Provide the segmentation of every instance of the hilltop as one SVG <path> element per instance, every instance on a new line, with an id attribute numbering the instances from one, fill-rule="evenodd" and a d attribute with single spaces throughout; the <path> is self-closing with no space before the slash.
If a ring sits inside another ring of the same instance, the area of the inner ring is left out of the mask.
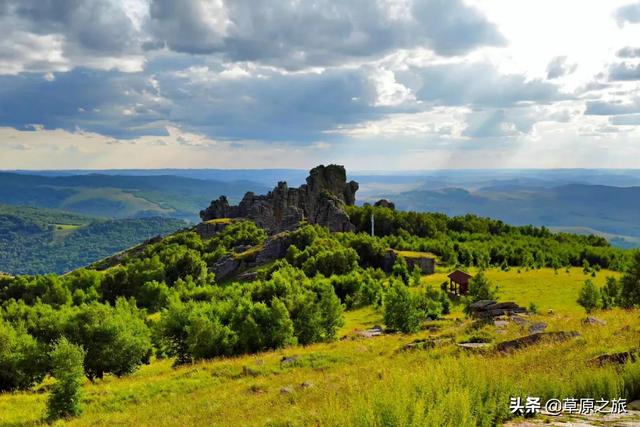
<path id="1" fill-rule="evenodd" d="M 407 425 L 416 424 L 462 426 L 501 424 L 515 417 L 508 405 L 511 396 L 639 398 L 640 362 L 636 359 L 640 278 L 640 254 L 612 247 L 603 237 L 553 233 L 544 227 L 512 226 L 490 218 L 399 211 L 388 201 L 362 206 L 355 205 L 356 184 L 347 182 L 344 168 L 335 165 L 312 169 L 306 184 L 295 189 L 282 182 L 264 196 L 246 195 L 236 208 L 219 197 L 203 213 L 203 223 L 145 243 L 64 276 L 0 277 L 0 335 L 7 344 L 0 348 L 0 389 L 13 393 L 0 395 L 0 413 L 5 424 L 44 423 L 45 395 L 56 382 L 56 359 L 49 357 L 65 337 L 65 348 L 82 348 L 86 355 L 78 368 L 90 381 L 84 383 L 84 414 L 69 424 L 122 423 L 130 425 L 199 425 L 208 423 L 234 425 Z M 467 295 L 449 293 L 448 273 L 462 269 L 472 276 Z M 580 299 L 593 313 L 587 322 L 577 299 L 588 289 L 595 289 L 597 300 Z M 473 303 L 496 308 L 489 317 L 473 312 Z M 429 259 L 434 263 L 424 267 L 415 259 Z M 369 235 L 374 217 L 374 236 Z"/>

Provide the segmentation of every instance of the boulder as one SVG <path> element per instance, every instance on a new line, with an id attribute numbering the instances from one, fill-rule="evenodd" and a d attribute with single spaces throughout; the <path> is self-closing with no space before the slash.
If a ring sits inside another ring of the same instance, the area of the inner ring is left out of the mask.
<path id="1" fill-rule="evenodd" d="M 386 199 L 381 199 L 373 204 L 376 207 L 382 207 L 387 208 L 393 210 L 395 210 L 395 204 L 392 202 Z"/>
<path id="2" fill-rule="evenodd" d="M 575 331 L 566 332 L 560 331 L 558 332 L 542 332 L 533 334 L 497 344 L 496 349 L 503 352 L 516 350 L 530 346 L 542 342 L 558 342 L 567 340 L 581 335 Z"/>
<path id="3" fill-rule="evenodd" d="M 457 346 L 463 348 L 467 350 L 472 350 L 485 349 L 491 347 L 492 345 L 491 343 L 473 342 L 469 342 L 467 343 L 458 343 Z"/>
<path id="4" fill-rule="evenodd" d="M 596 325 L 601 326 L 606 325 L 606 322 L 602 320 L 592 316 L 586 316 L 588 317 L 582 320 L 582 324 L 587 325 Z"/>
<path id="5" fill-rule="evenodd" d="M 590 363 L 595 365 L 602 366 L 608 364 L 618 364 L 616 365 L 624 364 L 628 362 L 635 362 L 638 357 L 638 353 L 633 351 L 627 351 L 610 354 L 604 354 L 597 357 L 591 360 Z"/>
<path id="6" fill-rule="evenodd" d="M 290 394 L 294 393 L 294 391 L 293 387 L 289 386 L 285 387 L 283 387 L 280 389 L 280 393 L 283 394 Z"/>
<path id="7" fill-rule="evenodd" d="M 279 182 L 275 188 L 266 195 L 256 195 L 252 192 L 247 192 L 240 203 L 236 206 L 230 206 L 227 199 L 224 195 L 211 202 L 210 206 L 199 213 L 203 222 L 223 218 L 244 218 L 253 220 L 258 225 L 273 233 L 294 228 L 303 220 L 328 227 L 332 231 L 353 231 L 354 227 L 343 207 L 354 205 L 355 201 L 355 194 L 359 187 L 358 183 L 354 181 L 347 182 L 344 166 L 334 165 L 325 166 L 321 165 L 311 170 L 305 184 L 297 188 L 289 188 L 286 182 Z"/>
<path id="8" fill-rule="evenodd" d="M 281 360 L 281 365 L 288 366 L 295 365 L 299 359 L 299 356 L 295 355 L 293 356 L 287 357 L 283 357 Z"/>
<path id="9" fill-rule="evenodd" d="M 230 275 L 234 272 L 239 268 L 241 263 L 237 260 L 231 254 L 227 254 L 215 263 L 212 269 L 215 274 L 216 279 L 222 279 Z"/>
<path id="10" fill-rule="evenodd" d="M 535 334 L 540 333 L 545 331 L 548 325 L 546 323 L 542 322 L 538 322 L 531 324 L 528 328 L 529 334 Z"/>

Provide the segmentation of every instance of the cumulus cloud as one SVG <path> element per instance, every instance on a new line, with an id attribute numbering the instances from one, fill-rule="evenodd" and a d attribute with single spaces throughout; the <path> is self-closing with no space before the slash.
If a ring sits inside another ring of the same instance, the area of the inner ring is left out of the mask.
<path id="1" fill-rule="evenodd" d="M 382 0 L 373 2 L 369 0 L 298 2 L 286 0 L 190 0 L 178 3 L 171 0 L 151 0 L 149 28 L 156 41 L 152 46 L 165 46 L 176 51 L 196 54 L 217 53 L 232 61 L 255 61 L 293 69 L 308 66 L 324 66 L 337 64 L 346 61 L 376 57 L 397 49 L 421 46 L 430 48 L 442 55 L 458 55 L 484 45 L 502 45 L 505 41 L 494 25 L 475 9 L 458 0 Z"/>
<path id="2" fill-rule="evenodd" d="M 622 26 L 628 23 L 640 23 L 640 2 L 626 5 L 621 7 L 616 10 L 614 16 L 618 24 Z"/>
<path id="3" fill-rule="evenodd" d="M 577 68 L 577 64 L 573 63 L 568 63 L 566 56 L 560 56 L 552 59 L 547 66 L 546 73 L 547 71 L 547 79 L 554 79 L 562 77 L 566 75 L 572 74 Z"/>
<path id="4" fill-rule="evenodd" d="M 610 81 L 627 81 L 640 80 L 640 64 L 635 64 L 623 62 L 610 65 L 608 72 Z"/>
<path id="5" fill-rule="evenodd" d="M 446 105 L 470 105 L 480 107 L 507 107 L 526 102 L 547 103 L 565 98 L 559 91 L 557 85 L 538 79 L 529 79 L 523 74 L 501 74 L 491 63 L 479 62 L 467 62 L 465 63 L 451 63 L 434 65 L 420 68 L 413 68 L 406 72 L 399 73 L 399 81 L 406 81 L 408 85 L 416 86 L 416 97 L 421 100 Z"/>
<path id="6" fill-rule="evenodd" d="M 79 1 L 75 0 L 3 0 L 0 10 L 0 26 L 3 30 L 3 40 L 0 44 L 0 56 L 3 60 L 0 73 L 5 74 L 17 73 L 23 71 L 64 71 L 80 66 L 104 69 L 117 68 L 126 71 L 141 70 L 144 59 L 139 45 L 141 36 L 125 2 L 92 0 Z"/>
<path id="7" fill-rule="evenodd" d="M 600 100 L 587 102 L 585 114 L 588 115 L 604 115 L 608 116 L 623 115 L 638 113 L 640 113 L 640 98 L 636 98 L 629 101 L 623 101 L 619 100 L 609 101 Z"/>
<path id="8" fill-rule="evenodd" d="M 640 57 L 640 47 L 624 47 L 617 51 L 616 55 L 621 58 L 636 58 Z"/>

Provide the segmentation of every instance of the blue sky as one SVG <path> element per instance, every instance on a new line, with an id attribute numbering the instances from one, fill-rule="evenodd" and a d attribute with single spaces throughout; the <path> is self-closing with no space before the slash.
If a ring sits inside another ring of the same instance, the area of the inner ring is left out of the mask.
<path id="1" fill-rule="evenodd" d="M 560 0 L 314 0 L 0 0 L 0 162 L 2 169 L 214 167 L 310 167 L 318 163 L 336 162 L 358 169 L 385 169 L 571 167 L 640 167 L 640 2 Z"/>

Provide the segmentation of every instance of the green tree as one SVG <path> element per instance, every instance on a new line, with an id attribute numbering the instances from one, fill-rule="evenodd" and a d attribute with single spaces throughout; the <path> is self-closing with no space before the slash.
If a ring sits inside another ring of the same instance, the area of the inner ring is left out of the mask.
<path id="1" fill-rule="evenodd" d="M 105 373 L 110 373 L 120 376 L 132 373 L 143 363 L 148 360 L 151 350 L 151 344 L 150 331 L 135 304 L 122 299 L 117 299 L 115 307 L 99 304 L 94 304 L 83 307 L 73 319 L 69 321 L 67 336 L 75 343 L 82 345 L 86 352 L 85 367 L 86 374 L 90 379 L 97 378 L 102 378 Z"/>
<path id="2" fill-rule="evenodd" d="M 396 259 L 394 264 L 392 268 L 392 275 L 401 279 L 404 284 L 408 286 L 410 279 L 410 275 L 407 263 L 404 257 L 398 256 Z"/>
<path id="3" fill-rule="evenodd" d="M 6 322 L 0 319 L 0 391 L 7 391 L 23 389 L 27 389 L 42 380 L 46 371 L 45 359 L 46 353 L 44 353 L 40 344 L 30 335 L 20 328 L 16 329 Z"/>
<path id="4" fill-rule="evenodd" d="M 66 338 L 61 338 L 50 353 L 52 368 L 52 375 L 56 380 L 51 390 L 47 405 L 47 412 L 49 420 L 53 420 L 80 415 L 82 409 L 81 405 L 82 391 L 81 385 L 84 375 L 83 365 L 85 354 L 82 348 L 69 342 Z"/>
<path id="5" fill-rule="evenodd" d="M 606 282 L 601 291 L 600 290 L 601 304 L 603 309 L 608 309 L 612 308 L 616 306 L 620 303 L 620 286 L 618 280 L 614 277 L 607 277 Z"/>
<path id="6" fill-rule="evenodd" d="M 408 288 L 398 281 L 395 280 L 385 295 L 384 310 L 384 322 L 390 328 L 399 330 L 405 333 L 416 332 L 419 328 L 424 316 L 422 311 L 420 310 L 418 298 L 412 294 Z"/>
<path id="7" fill-rule="evenodd" d="M 486 300 L 498 300 L 498 288 L 492 284 L 482 270 L 480 272 L 470 279 L 468 293 L 465 299 L 465 313 L 469 314 L 470 305 L 477 301 Z"/>
<path id="8" fill-rule="evenodd" d="M 621 287 L 621 305 L 628 308 L 640 305 L 640 251 L 636 251 L 633 256 L 632 262 L 625 273 L 620 279 Z"/>
<path id="9" fill-rule="evenodd" d="M 412 270 L 412 281 L 411 279 L 412 285 L 417 287 L 421 285 L 422 272 L 421 268 L 416 264 L 415 264 Z"/>
<path id="10" fill-rule="evenodd" d="M 329 341 L 335 339 L 337 331 L 344 323 L 343 314 L 343 307 L 331 286 L 326 286 L 320 291 L 319 302 L 321 317 L 321 324 L 323 331 L 323 341 Z"/>
<path id="11" fill-rule="evenodd" d="M 594 309 L 598 308 L 599 304 L 600 295 L 598 290 L 592 281 L 589 279 L 585 281 L 583 286 L 580 291 L 577 303 L 583 307 L 587 313 L 591 313 Z"/>

